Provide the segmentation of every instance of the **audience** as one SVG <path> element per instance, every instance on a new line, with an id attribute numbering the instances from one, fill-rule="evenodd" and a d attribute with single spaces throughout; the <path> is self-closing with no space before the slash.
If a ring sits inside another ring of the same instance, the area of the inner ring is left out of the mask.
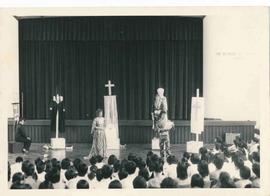
<path id="1" fill-rule="evenodd" d="M 55 158 L 48 160 L 36 159 L 33 164 L 29 160 L 25 160 L 21 157 L 17 157 L 12 165 L 8 161 L 8 181 L 10 189 L 109 189 L 158 188 L 260 188 L 260 154 L 259 139 L 255 138 L 248 145 L 239 137 L 235 139 L 233 146 L 228 145 L 220 138 L 216 138 L 215 147 L 213 150 L 204 147 L 200 148 L 198 153 L 191 154 L 185 151 L 180 158 L 170 154 L 165 161 L 159 156 L 151 151 L 149 151 L 144 159 L 132 153 L 128 154 L 126 159 L 119 160 L 115 155 L 110 155 L 106 161 L 100 156 L 94 156 L 90 158 L 88 164 L 84 163 L 82 159 L 77 158 L 72 161 L 68 158 L 59 161 Z"/>

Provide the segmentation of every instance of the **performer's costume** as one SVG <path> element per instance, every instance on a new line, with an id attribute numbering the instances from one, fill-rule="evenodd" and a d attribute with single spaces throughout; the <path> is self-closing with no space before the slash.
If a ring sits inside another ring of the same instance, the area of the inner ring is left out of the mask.
<path id="1" fill-rule="evenodd" d="M 31 145 L 31 141 L 32 142 L 30 138 L 28 137 L 27 136 L 24 130 L 24 126 L 20 124 L 18 124 L 16 128 L 15 141 L 18 142 L 22 142 L 24 145 L 22 150 L 24 149 L 28 151 L 29 151 Z"/>
<path id="2" fill-rule="evenodd" d="M 56 120 L 57 110 L 58 108 L 59 116 L 59 133 L 64 133 L 65 131 L 65 110 L 63 101 L 62 101 L 59 103 L 58 104 L 54 101 L 53 100 L 50 107 L 51 115 L 51 132 L 55 133 L 56 131 Z"/>
<path id="3" fill-rule="evenodd" d="M 105 132 L 105 119 L 102 117 L 97 117 L 93 120 L 91 132 L 93 135 L 93 141 L 91 150 L 88 157 L 90 157 L 89 158 L 93 156 L 100 155 L 103 157 L 106 157 L 107 155 L 107 144 Z"/>
<path id="4" fill-rule="evenodd" d="M 172 121 L 168 120 L 167 110 L 168 110 L 167 100 L 165 96 L 162 97 L 157 95 L 155 98 L 154 104 L 153 107 L 153 114 L 152 112 L 154 124 L 153 127 L 155 135 L 155 137 L 159 137 L 160 154 L 162 158 L 164 158 L 166 152 L 166 155 L 170 155 L 171 154 L 170 149 L 170 142 L 169 131 L 173 128 L 174 124 Z"/>

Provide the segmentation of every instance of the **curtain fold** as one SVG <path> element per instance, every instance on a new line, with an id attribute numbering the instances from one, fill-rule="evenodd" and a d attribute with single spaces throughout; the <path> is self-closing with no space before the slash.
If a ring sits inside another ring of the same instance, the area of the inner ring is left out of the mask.
<path id="1" fill-rule="evenodd" d="M 94 117 L 96 108 L 103 108 L 103 96 L 107 94 L 105 84 L 110 79 L 115 85 L 112 91 L 117 97 L 119 119 L 128 120 L 142 120 L 151 119 L 151 110 L 155 92 L 158 87 L 163 87 L 168 100 L 169 108 L 169 118 L 180 120 L 190 118 L 191 97 L 196 95 L 196 88 L 200 88 L 200 92 L 203 93 L 203 88 L 202 29 L 202 18 L 182 17 L 61 17 L 57 18 L 25 19 L 19 21 L 19 52 L 20 90 L 23 94 L 24 117 L 30 119 L 49 119 L 49 105 L 53 95 L 58 92 L 64 96 L 66 111 L 66 119 L 88 119 Z"/>

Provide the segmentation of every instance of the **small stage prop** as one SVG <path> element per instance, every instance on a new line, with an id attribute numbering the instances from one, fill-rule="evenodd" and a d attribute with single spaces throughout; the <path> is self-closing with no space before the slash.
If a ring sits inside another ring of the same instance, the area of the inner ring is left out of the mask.
<path id="1" fill-rule="evenodd" d="M 187 152 L 192 153 L 198 153 L 200 148 L 203 146 L 203 142 L 201 141 L 199 141 L 199 134 L 201 134 L 204 130 L 204 99 L 203 97 L 199 97 L 199 89 L 197 89 L 196 92 L 196 97 L 192 97 L 191 112 L 191 133 L 197 134 L 196 135 L 196 141 L 188 141 L 187 144 Z"/>
<path id="2" fill-rule="evenodd" d="M 116 150 L 120 149 L 119 129 L 118 124 L 118 115 L 117 108 L 116 95 L 112 95 L 111 92 L 111 88 L 115 86 L 113 83 L 112 85 L 110 80 L 107 82 L 109 83 L 104 86 L 108 88 L 108 96 L 104 96 L 105 123 L 106 127 L 105 130 L 107 142 L 107 148 L 110 149 L 116 149 Z"/>

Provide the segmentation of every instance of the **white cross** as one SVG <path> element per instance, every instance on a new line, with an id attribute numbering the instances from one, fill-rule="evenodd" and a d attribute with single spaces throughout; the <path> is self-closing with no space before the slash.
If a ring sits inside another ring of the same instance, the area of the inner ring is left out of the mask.
<path id="1" fill-rule="evenodd" d="M 111 88 L 115 86 L 113 83 L 112 85 L 110 80 L 107 82 L 109 83 L 104 86 L 108 88 L 108 95 L 111 95 Z"/>

